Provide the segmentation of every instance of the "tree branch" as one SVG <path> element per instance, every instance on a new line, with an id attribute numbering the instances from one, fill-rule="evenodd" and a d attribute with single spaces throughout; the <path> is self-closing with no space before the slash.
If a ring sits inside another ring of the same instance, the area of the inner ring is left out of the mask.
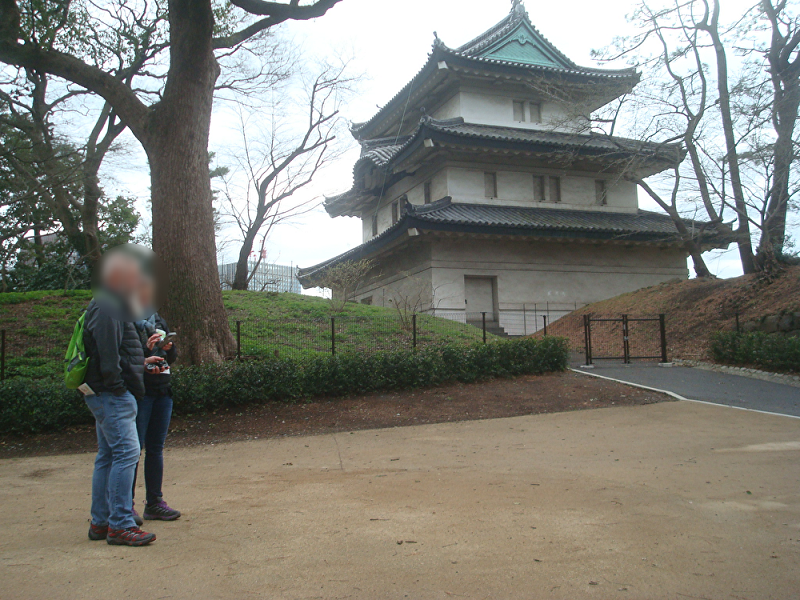
<path id="1" fill-rule="evenodd" d="M 267 29 L 288 20 L 309 20 L 323 16 L 336 4 L 342 0 L 318 0 L 312 4 L 300 6 L 298 0 L 290 0 L 289 4 L 259 0 L 231 0 L 231 4 L 235 5 L 251 15 L 264 16 L 266 17 L 230 35 L 214 38 L 212 42 L 214 49 L 232 48 Z"/>

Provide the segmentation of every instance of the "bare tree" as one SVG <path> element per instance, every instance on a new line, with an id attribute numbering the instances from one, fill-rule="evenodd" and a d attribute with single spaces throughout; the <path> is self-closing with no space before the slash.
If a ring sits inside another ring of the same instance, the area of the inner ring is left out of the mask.
<path id="1" fill-rule="evenodd" d="M 322 16 L 340 0 L 317 0 L 310 4 L 256 0 L 234 0 L 220 8 L 210 0 L 165 0 L 169 20 L 165 30 L 169 51 L 158 78 L 153 78 L 150 88 L 130 88 L 107 68 L 91 64 L 87 56 L 55 36 L 51 45 L 39 42 L 52 34 L 48 30 L 23 43 L 23 13 L 19 0 L 0 0 L 0 61 L 20 67 L 50 73 L 100 96 L 142 144 L 150 163 L 154 250 L 163 258 L 169 287 L 163 312 L 183 337 L 184 357 L 188 362 L 218 361 L 234 353 L 235 343 L 230 331 L 218 281 L 211 188 L 209 179 L 208 142 L 214 95 L 223 59 L 248 41 L 259 38 L 272 27 L 289 20 L 306 20 Z M 129 3 L 111 0 L 97 6 L 87 17 L 106 33 L 114 29 Z M 52 8 L 64 19 L 73 19 L 78 3 L 54 2 Z M 43 11 L 38 7 L 32 7 L 35 18 Z M 154 8 L 141 21 L 152 20 Z"/>
<path id="2" fill-rule="evenodd" d="M 347 302 L 355 296 L 358 290 L 366 281 L 370 272 L 374 267 L 373 260 L 363 259 L 358 261 L 345 261 L 326 268 L 315 280 L 317 285 L 322 288 L 331 290 L 331 310 L 337 313 L 342 312 Z"/>
<path id="3" fill-rule="evenodd" d="M 297 193 L 308 186 L 322 169 L 341 155 L 343 147 L 335 145 L 336 135 L 342 123 L 339 112 L 343 96 L 357 79 L 346 74 L 348 62 L 324 63 L 315 75 L 309 76 L 298 72 L 301 90 L 305 96 L 306 114 L 301 126 L 292 128 L 293 114 L 284 110 L 287 103 L 280 99 L 270 106 L 271 117 L 265 127 L 265 113 L 258 109 L 253 115 L 259 124 L 254 127 L 241 115 L 241 128 L 244 152 L 240 164 L 250 183 L 241 202 L 228 188 L 225 194 L 227 215 L 236 225 L 242 239 L 234 278 L 231 284 L 232 289 L 246 290 L 265 253 L 265 245 L 271 229 L 281 222 L 313 209 L 315 197 L 293 202 Z M 294 97 L 290 99 L 289 105 L 296 105 Z M 253 136 L 249 132 L 253 128 L 258 129 Z M 254 262 L 249 259 L 255 254 L 257 258 Z M 292 89 L 286 89 L 285 93 L 290 94 Z M 257 243 L 261 246 L 254 252 Z"/>
<path id="4" fill-rule="evenodd" d="M 445 297 L 439 297 L 439 289 L 443 286 L 433 286 L 430 277 L 415 275 L 408 272 L 404 272 L 400 274 L 402 286 L 393 288 L 388 301 L 396 311 L 400 320 L 401 328 L 407 331 L 412 328 L 412 319 L 413 315 L 427 312 L 436 310 Z"/>
<path id="5" fill-rule="evenodd" d="M 683 166 L 676 165 L 660 183 L 671 179 L 671 199 L 665 202 L 654 186 L 632 177 L 673 219 L 683 238 L 687 229 L 683 216 L 687 208 L 696 215 L 702 211 L 713 229 L 736 242 L 745 274 L 768 268 L 784 250 L 786 214 L 792 196 L 790 168 L 796 157 L 793 148 L 795 132 L 798 104 L 795 97 L 797 74 L 792 75 L 800 36 L 796 17 L 788 15 L 786 2 L 775 7 L 763 1 L 749 9 L 730 24 L 721 25 L 719 0 L 686 0 L 659 6 L 644 0 L 633 14 L 641 33 L 623 40 L 614 50 L 603 53 L 604 60 L 628 57 L 631 63 L 645 71 L 645 82 L 623 101 L 627 112 L 628 128 L 637 139 L 646 139 L 657 131 L 668 134 L 668 140 L 682 142 L 690 160 Z M 696 238 L 692 255 L 698 275 L 708 270 L 697 257 L 706 231 L 690 231 Z M 744 57 L 735 73 L 731 73 L 728 54 L 734 50 Z M 758 35 L 767 21 L 774 32 L 768 41 Z M 775 77 L 773 64 L 782 61 L 778 67 L 790 80 Z M 759 255 L 754 255 L 754 231 L 760 233 Z M 791 101 L 781 99 L 785 89 Z"/>
<path id="6" fill-rule="evenodd" d="M 790 201 L 795 192 L 791 189 L 791 171 L 797 157 L 795 135 L 800 99 L 800 21 L 797 15 L 788 14 L 787 0 L 774 3 L 769 0 L 762 0 L 761 7 L 769 22 L 771 38 L 769 44 L 763 51 L 767 60 L 773 96 L 769 112 L 776 136 L 772 153 L 772 176 L 763 231 L 758 250 L 758 258 L 762 264 L 773 259 L 774 255 L 783 253 L 786 242 L 786 224 Z"/>
<path id="7" fill-rule="evenodd" d="M 16 158 L 15 167 L 20 176 L 31 176 L 31 202 L 40 202 L 50 210 L 72 246 L 90 266 L 100 257 L 100 247 L 98 235 L 99 211 L 103 195 L 99 179 L 100 168 L 116 139 L 126 128 L 108 102 L 104 102 L 83 140 L 77 141 L 59 131 L 59 121 L 70 121 L 89 95 L 87 90 L 64 84 L 45 71 L 33 66 L 6 70 L 4 79 L 0 80 L 0 103 L 5 109 L 1 117 L 7 126 L 17 129 L 30 144 L 26 165 Z M 51 51 L 60 43 L 66 43 L 87 57 L 93 67 L 106 69 L 121 84 L 132 90 L 166 46 L 166 40 L 157 34 L 167 19 L 166 13 L 157 5 L 151 19 L 144 21 L 146 9 L 134 6 L 122 8 L 118 18 L 118 27 L 111 31 L 102 31 L 92 26 L 85 5 L 74 8 L 73 19 L 65 18 L 65 12 L 49 1 L 39 4 L 27 0 L 20 5 L 24 10 L 20 29 L 25 45 L 38 45 Z"/>

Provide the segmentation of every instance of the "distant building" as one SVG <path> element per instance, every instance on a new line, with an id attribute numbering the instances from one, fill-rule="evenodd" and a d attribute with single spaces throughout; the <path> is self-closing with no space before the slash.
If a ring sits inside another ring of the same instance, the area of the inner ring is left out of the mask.
<path id="1" fill-rule="evenodd" d="M 577 66 L 537 31 L 520 2 L 516 0 L 509 16 L 461 48 L 449 48 L 437 37 L 427 61 L 418 74 L 368 121 L 352 125 L 352 133 L 362 146 L 351 189 L 324 202 L 329 215 L 361 218 L 362 244 L 342 254 L 298 272 L 304 287 L 316 286 L 327 268 L 349 260 L 372 259 L 375 269 L 352 299 L 363 303 L 390 306 L 393 299 L 427 295 L 429 310 L 460 312 L 468 322 L 485 316 L 514 333 L 522 333 L 526 306 L 553 303 L 582 305 L 669 280 L 687 278 L 687 250 L 669 215 L 638 209 L 637 185 L 625 175 L 629 170 L 644 178 L 672 167 L 686 155 L 681 145 L 605 137 L 591 132 L 589 123 L 573 109 L 581 105 L 584 115 L 631 91 L 641 77 L 634 69 L 606 70 Z M 703 249 L 726 247 L 728 243 L 710 229 Z M 704 223 L 689 222 L 689 227 L 708 227 Z"/>
<path id="2" fill-rule="evenodd" d="M 267 263 L 263 262 L 256 267 L 256 260 L 248 264 L 249 273 L 255 269 L 255 273 L 247 286 L 250 291 L 302 293 L 302 287 L 297 277 L 297 267 Z M 223 290 L 231 290 L 230 282 L 233 281 L 236 269 L 236 263 L 230 263 L 219 266 L 220 282 Z"/>

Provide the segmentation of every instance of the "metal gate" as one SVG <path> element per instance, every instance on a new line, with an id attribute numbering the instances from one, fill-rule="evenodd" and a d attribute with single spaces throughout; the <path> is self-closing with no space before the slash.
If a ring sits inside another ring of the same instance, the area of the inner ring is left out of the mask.
<path id="1" fill-rule="evenodd" d="M 584 318 L 584 330 L 586 365 L 592 365 L 594 360 L 608 359 L 613 360 L 622 360 L 627 365 L 633 360 L 652 360 L 657 359 L 664 363 L 668 363 L 665 323 L 665 315 L 661 314 L 656 317 L 630 317 L 626 315 L 607 318 L 596 317 L 586 314 Z"/>

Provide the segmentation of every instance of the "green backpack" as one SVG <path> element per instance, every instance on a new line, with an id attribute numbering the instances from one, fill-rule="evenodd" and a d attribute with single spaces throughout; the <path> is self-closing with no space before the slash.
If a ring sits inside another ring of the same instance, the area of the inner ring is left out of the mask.
<path id="1" fill-rule="evenodd" d="M 84 310 L 76 322 L 73 333 L 68 346 L 64 361 L 64 381 L 68 389 L 77 389 L 83 384 L 88 366 L 89 360 L 84 347 L 84 323 L 86 311 Z"/>

